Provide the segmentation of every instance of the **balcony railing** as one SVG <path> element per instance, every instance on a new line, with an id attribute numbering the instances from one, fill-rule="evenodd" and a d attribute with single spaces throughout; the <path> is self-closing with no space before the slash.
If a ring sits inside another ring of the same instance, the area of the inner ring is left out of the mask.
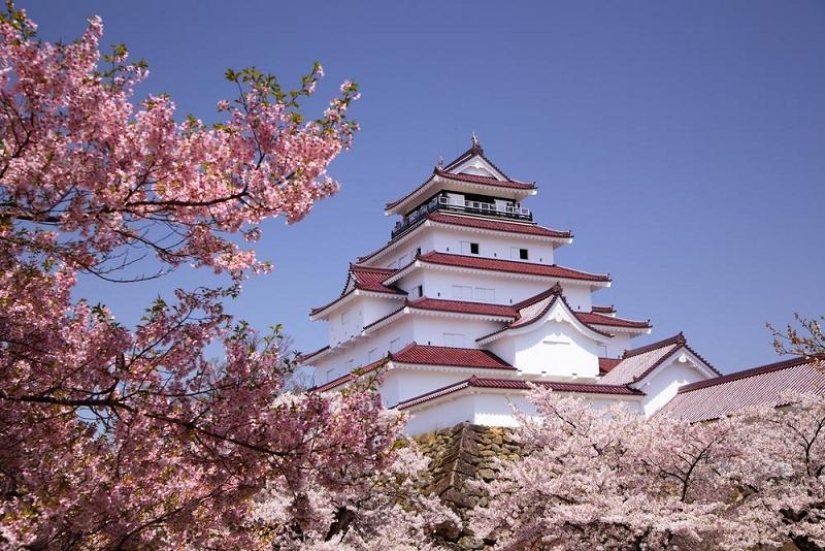
<path id="1" fill-rule="evenodd" d="M 532 215 L 529 209 L 510 204 L 502 205 L 477 201 L 470 201 L 443 196 L 438 196 L 409 214 L 396 224 L 391 235 L 393 239 L 430 213 L 438 210 L 456 212 L 478 214 L 486 216 L 521 221 L 532 221 Z"/>

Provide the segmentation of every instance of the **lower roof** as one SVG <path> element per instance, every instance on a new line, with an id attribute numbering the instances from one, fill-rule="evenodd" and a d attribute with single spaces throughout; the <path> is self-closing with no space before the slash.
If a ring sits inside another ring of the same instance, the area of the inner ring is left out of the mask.
<path id="1" fill-rule="evenodd" d="M 802 393 L 825 395 L 825 357 L 803 357 L 771 364 L 687 385 L 681 388 L 676 396 L 660 410 L 659 415 L 670 415 L 690 421 L 701 421 L 714 419 L 730 415 L 749 407 L 762 406 L 778 407 L 789 403 L 788 393 Z"/>
<path id="2" fill-rule="evenodd" d="M 643 396 L 644 392 L 622 385 L 611 385 L 545 381 L 530 381 L 523 379 L 504 379 L 482 378 L 474 376 L 464 380 L 409 399 L 397 404 L 397 409 L 405 409 L 457 393 L 468 388 L 475 388 L 526 391 L 531 390 L 532 385 L 551 389 L 555 391 L 585 394 L 596 394 L 634 396 Z"/>

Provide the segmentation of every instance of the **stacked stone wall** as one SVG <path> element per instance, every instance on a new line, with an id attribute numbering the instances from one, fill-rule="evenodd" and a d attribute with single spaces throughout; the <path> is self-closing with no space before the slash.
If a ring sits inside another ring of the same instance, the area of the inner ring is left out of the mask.
<path id="1" fill-rule="evenodd" d="M 444 526 L 438 533 L 445 547 L 460 550 L 475 550 L 488 548 L 493 542 L 481 540 L 468 529 L 469 512 L 476 507 L 487 507 L 488 499 L 482 490 L 474 485 L 475 481 L 489 482 L 497 477 L 501 469 L 500 461 L 517 459 L 522 456 L 522 445 L 518 442 L 512 429 L 500 427 L 490 427 L 463 423 L 453 427 L 432 432 L 415 438 L 422 452 L 430 459 L 431 485 L 426 491 L 436 495 L 459 515 L 463 526 Z"/>

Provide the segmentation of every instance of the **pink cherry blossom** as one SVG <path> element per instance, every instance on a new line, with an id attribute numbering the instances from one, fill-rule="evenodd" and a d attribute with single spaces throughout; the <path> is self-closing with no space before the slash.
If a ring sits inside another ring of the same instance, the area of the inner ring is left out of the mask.
<path id="1" fill-rule="evenodd" d="M 221 301 L 237 292 L 245 275 L 270 269 L 237 234 L 254 243 L 260 236 L 260 222 L 281 215 L 291 224 L 305 216 L 315 202 L 336 192 L 338 184 L 325 174 L 330 161 L 349 146 L 356 127 L 345 115 L 357 92 L 351 84 L 331 103 L 327 117 L 304 123 L 297 102 L 312 91 L 323 70 L 317 65 L 296 92 L 283 92 L 273 79 L 252 69 L 226 75 L 244 91 L 236 101 L 217 104 L 226 120 L 210 127 L 194 117 L 178 123 L 173 101 L 165 95 L 134 99 L 133 87 L 149 74 L 141 64 L 130 64 L 124 48 L 104 58 L 98 50 L 103 24 L 95 17 L 79 40 L 63 45 L 38 40 L 35 25 L 11 5 L 0 17 L 0 421 L 0 547 L 27 549 L 258 549 L 357 538 L 348 526 L 371 526 L 365 521 L 341 524 L 335 515 L 350 510 L 386 521 L 394 511 L 356 505 L 358 485 L 403 465 L 393 444 L 405 420 L 385 411 L 373 388 L 353 388 L 344 395 L 294 393 L 285 389 L 292 367 L 281 335 L 260 333 L 225 314 Z M 108 306 L 73 296 L 78 276 L 127 281 L 137 260 L 158 276 L 188 264 L 231 276 L 231 287 L 182 289 L 148 306 L 141 322 L 134 329 L 119 325 Z M 254 516 L 262 500 L 272 498 L 278 504 L 270 517 Z M 411 539 L 426 514 L 410 514 Z M 217 343 L 224 349 L 220 361 L 205 351 Z"/>

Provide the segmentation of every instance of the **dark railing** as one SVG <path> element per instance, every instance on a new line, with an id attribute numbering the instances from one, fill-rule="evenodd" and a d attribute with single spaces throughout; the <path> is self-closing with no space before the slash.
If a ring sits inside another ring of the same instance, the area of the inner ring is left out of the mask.
<path id="1" fill-rule="evenodd" d="M 529 209 L 513 205 L 506 205 L 502 206 L 490 203 L 460 199 L 442 196 L 438 196 L 409 214 L 396 224 L 391 234 L 393 239 L 430 213 L 438 210 L 456 212 L 478 214 L 491 217 L 522 221 L 532 221 L 532 215 Z"/>

